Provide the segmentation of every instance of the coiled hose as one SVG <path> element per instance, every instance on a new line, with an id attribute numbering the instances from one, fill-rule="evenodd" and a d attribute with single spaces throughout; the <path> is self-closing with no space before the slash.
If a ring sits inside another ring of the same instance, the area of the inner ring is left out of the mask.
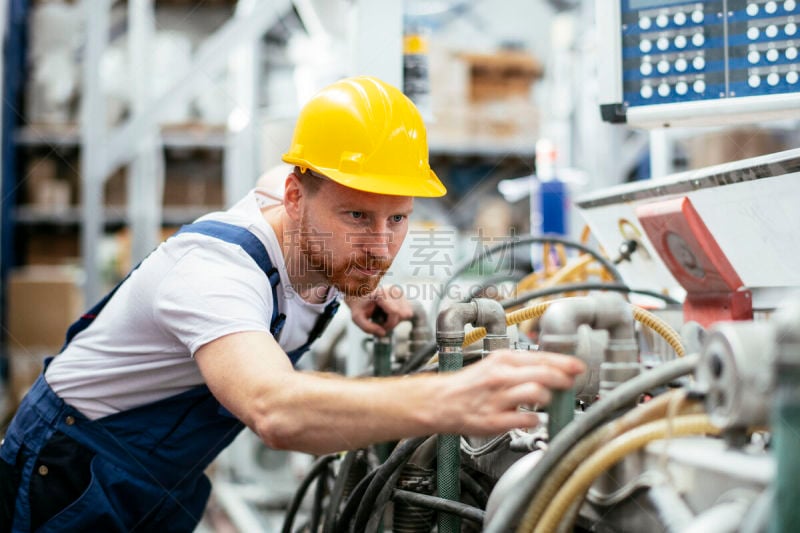
<path id="1" fill-rule="evenodd" d="M 655 315 L 637 306 L 631 304 L 634 319 L 654 330 L 667 341 L 679 357 L 684 357 L 685 349 L 682 344 L 678 333 L 667 323 Z M 513 312 L 506 315 L 506 325 L 513 325 L 528 320 L 541 317 L 553 301 L 539 303 Z M 478 327 L 467 333 L 462 346 L 467 346 L 485 337 L 486 329 L 482 327 Z"/>
<path id="2" fill-rule="evenodd" d="M 563 486 L 548 506 L 540 521 L 536 525 L 533 533 L 549 533 L 556 530 L 562 517 L 572 504 L 584 495 L 596 478 L 627 455 L 642 448 L 650 442 L 670 436 L 674 437 L 703 434 L 719 434 L 721 429 L 711 424 L 708 415 L 689 415 L 671 419 L 659 420 L 642 425 L 621 435 L 602 447 L 585 461 L 581 465 Z M 517 532 L 526 532 L 531 530 L 520 527 Z"/>

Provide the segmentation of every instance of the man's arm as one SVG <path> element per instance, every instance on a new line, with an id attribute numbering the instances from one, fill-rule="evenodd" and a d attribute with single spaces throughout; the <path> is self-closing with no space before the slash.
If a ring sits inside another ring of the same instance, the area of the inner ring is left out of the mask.
<path id="1" fill-rule="evenodd" d="M 295 371 L 283 351 L 270 335 L 260 332 L 245 332 L 226 336 L 209 343 L 198 350 L 195 357 L 208 386 L 221 403 L 255 432 L 269 447 L 309 452 L 318 454 L 361 447 L 371 443 L 437 433 L 484 435 L 496 434 L 515 427 L 530 427 L 538 423 L 535 414 L 516 410 L 520 404 L 546 404 L 550 398 L 549 388 L 567 388 L 584 368 L 581 362 L 571 357 L 505 350 L 494 353 L 482 361 L 457 372 L 441 375 L 423 375 L 393 378 L 350 379 L 334 375 Z"/>

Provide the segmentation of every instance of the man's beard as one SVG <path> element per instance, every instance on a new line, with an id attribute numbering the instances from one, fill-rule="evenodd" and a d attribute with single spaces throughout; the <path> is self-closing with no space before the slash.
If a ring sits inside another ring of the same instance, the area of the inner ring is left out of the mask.
<path id="1" fill-rule="evenodd" d="M 355 297 L 362 297 L 371 294 L 377 287 L 382 278 L 391 265 L 392 261 L 388 259 L 369 255 L 359 244 L 352 244 L 352 249 L 348 257 L 340 258 L 334 258 L 333 253 L 326 248 L 326 241 L 332 240 L 333 235 L 316 232 L 308 220 L 306 213 L 301 218 L 299 238 L 299 251 L 303 258 L 302 263 L 306 269 L 318 272 L 325 277 L 327 284 L 334 287 L 346 296 Z M 376 275 L 367 275 L 359 269 L 372 270 L 376 271 Z M 353 240 L 358 241 L 358 234 Z"/>

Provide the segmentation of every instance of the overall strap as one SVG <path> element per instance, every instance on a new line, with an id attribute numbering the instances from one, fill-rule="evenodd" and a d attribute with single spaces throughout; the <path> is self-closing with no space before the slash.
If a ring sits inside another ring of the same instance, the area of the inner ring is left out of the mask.
<path id="1" fill-rule="evenodd" d="M 341 302 L 334 300 L 327 304 L 323 312 L 318 318 L 306 342 L 301 346 L 287 353 L 294 365 L 309 348 L 311 344 L 323 333 L 338 310 Z"/>
<path id="2" fill-rule="evenodd" d="M 190 233 L 197 233 L 219 239 L 230 243 L 239 245 L 256 263 L 268 278 L 272 289 L 273 306 L 270 329 L 271 334 L 277 339 L 285 323 L 286 316 L 278 311 L 278 304 L 277 287 L 280 282 L 280 274 L 273 264 L 262 242 L 251 232 L 243 227 L 218 221 L 208 220 L 185 225 L 175 234 Z"/>

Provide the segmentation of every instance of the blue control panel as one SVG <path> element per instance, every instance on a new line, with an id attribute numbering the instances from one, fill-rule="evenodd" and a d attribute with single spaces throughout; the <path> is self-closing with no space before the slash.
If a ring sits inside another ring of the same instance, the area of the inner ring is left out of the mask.
<path id="1" fill-rule="evenodd" d="M 621 0 L 622 84 L 624 105 L 628 107 L 800 92 L 800 33 L 797 28 L 800 21 L 800 0 L 714 0 L 687 2 L 683 0 Z"/>

